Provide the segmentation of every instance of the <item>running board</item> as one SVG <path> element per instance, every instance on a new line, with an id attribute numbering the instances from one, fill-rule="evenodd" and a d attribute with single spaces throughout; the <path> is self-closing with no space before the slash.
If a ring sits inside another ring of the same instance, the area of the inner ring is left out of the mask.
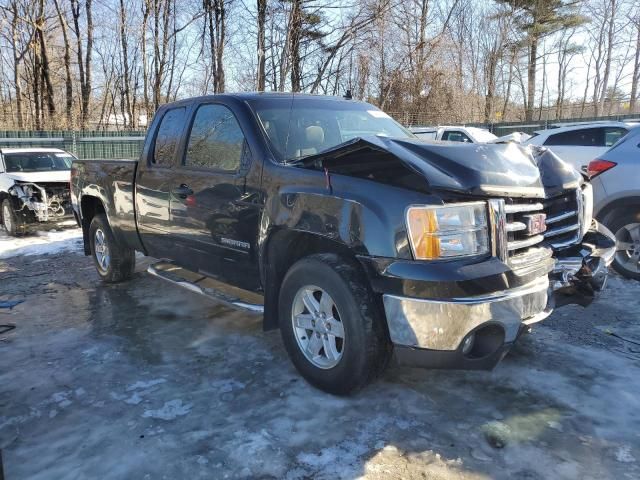
<path id="1" fill-rule="evenodd" d="M 208 276 L 182 268 L 170 262 L 162 261 L 148 266 L 147 272 L 168 282 L 209 298 L 215 301 L 232 307 L 241 309 L 256 314 L 263 314 L 264 309 L 262 296 L 258 294 L 225 284 Z"/>

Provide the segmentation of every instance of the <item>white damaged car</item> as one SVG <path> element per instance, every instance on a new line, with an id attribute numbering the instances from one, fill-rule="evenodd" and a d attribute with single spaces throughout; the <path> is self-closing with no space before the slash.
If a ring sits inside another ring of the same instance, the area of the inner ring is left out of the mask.
<path id="1" fill-rule="evenodd" d="M 16 236 L 27 232 L 32 229 L 43 229 L 58 228 L 75 224 L 70 196 L 70 172 L 72 160 L 76 157 L 60 149 L 48 148 L 6 148 L 0 150 L 0 213 L 2 224 L 9 235 Z"/>

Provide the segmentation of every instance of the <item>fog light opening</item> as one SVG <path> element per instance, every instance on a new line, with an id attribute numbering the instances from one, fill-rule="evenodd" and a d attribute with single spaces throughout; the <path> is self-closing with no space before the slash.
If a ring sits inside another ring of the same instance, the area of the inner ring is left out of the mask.
<path id="1" fill-rule="evenodd" d="M 482 359 L 494 354 L 504 346 L 504 331 L 502 327 L 495 324 L 491 324 L 478 329 L 463 340 L 462 349 L 462 353 L 466 358 L 475 359 Z"/>

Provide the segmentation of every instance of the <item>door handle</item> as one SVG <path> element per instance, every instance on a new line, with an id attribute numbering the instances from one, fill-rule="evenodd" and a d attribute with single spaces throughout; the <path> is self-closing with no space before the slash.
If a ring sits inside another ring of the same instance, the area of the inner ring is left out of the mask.
<path id="1" fill-rule="evenodd" d="M 185 184 L 181 184 L 180 186 L 172 190 L 172 193 L 180 198 L 185 199 L 194 193 L 192 189 L 187 185 Z"/>
<path id="2" fill-rule="evenodd" d="M 236 199 L 232 201 L 234 202 L 232 203 L 243 205 L 250 204 L 254 204 L 258 198 L 258 194 L 255 192 L 246 192 Z"/>

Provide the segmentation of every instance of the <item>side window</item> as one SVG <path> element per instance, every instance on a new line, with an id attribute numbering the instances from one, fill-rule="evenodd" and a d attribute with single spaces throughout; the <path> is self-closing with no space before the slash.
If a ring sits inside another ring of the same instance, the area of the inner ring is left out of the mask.
<path id="1" fill-rule="evenodd" d="M 173 160 L 176 148 L 179 142 L 184 124 L 186 110 L 185 107 L 181 107 L 168 110 L 164 115 L 159 126 L 154 145 L 152 160 L 153 164 L 161 166 L 172 166 Z"/>
<path id="2" fill-rule="evenodd" d="M 604 129 L 604 135 L 605 147 L 611 147 L 621 138 L 628 132 L 626 129 L 618 127 L 608 127 Z"/>
<path id="3" fill-rule="evenodd" d="M 229 172 L 234 172 L 239 169 L 245 141 L 242 131 L 234 115 L 227 107 L 216 104 L 204 104 L 198 108 L 192 126 L 183 165 L 208 168 Z"/>
<path id="4" fill-rule="evenodd" d="M 546 146 L 582 146 L 599 147 L 604 146 L 604 128 L 587 128 L 558 133 L 548 137 L 544 144 Z"/>
<path id="5" fill-rule="evenodd" d="M 464 133 L 460 131 L 445 131 L 442 136 L 442 140 L 456 142 L 472 143 L 471 139 Z"/>
<path id="6" fill-rule="evenodd" d="M 420 139 L 427 140 L 435 140 L 436 138 L 436 132 L 418 132 L 414 134 Z"/>

